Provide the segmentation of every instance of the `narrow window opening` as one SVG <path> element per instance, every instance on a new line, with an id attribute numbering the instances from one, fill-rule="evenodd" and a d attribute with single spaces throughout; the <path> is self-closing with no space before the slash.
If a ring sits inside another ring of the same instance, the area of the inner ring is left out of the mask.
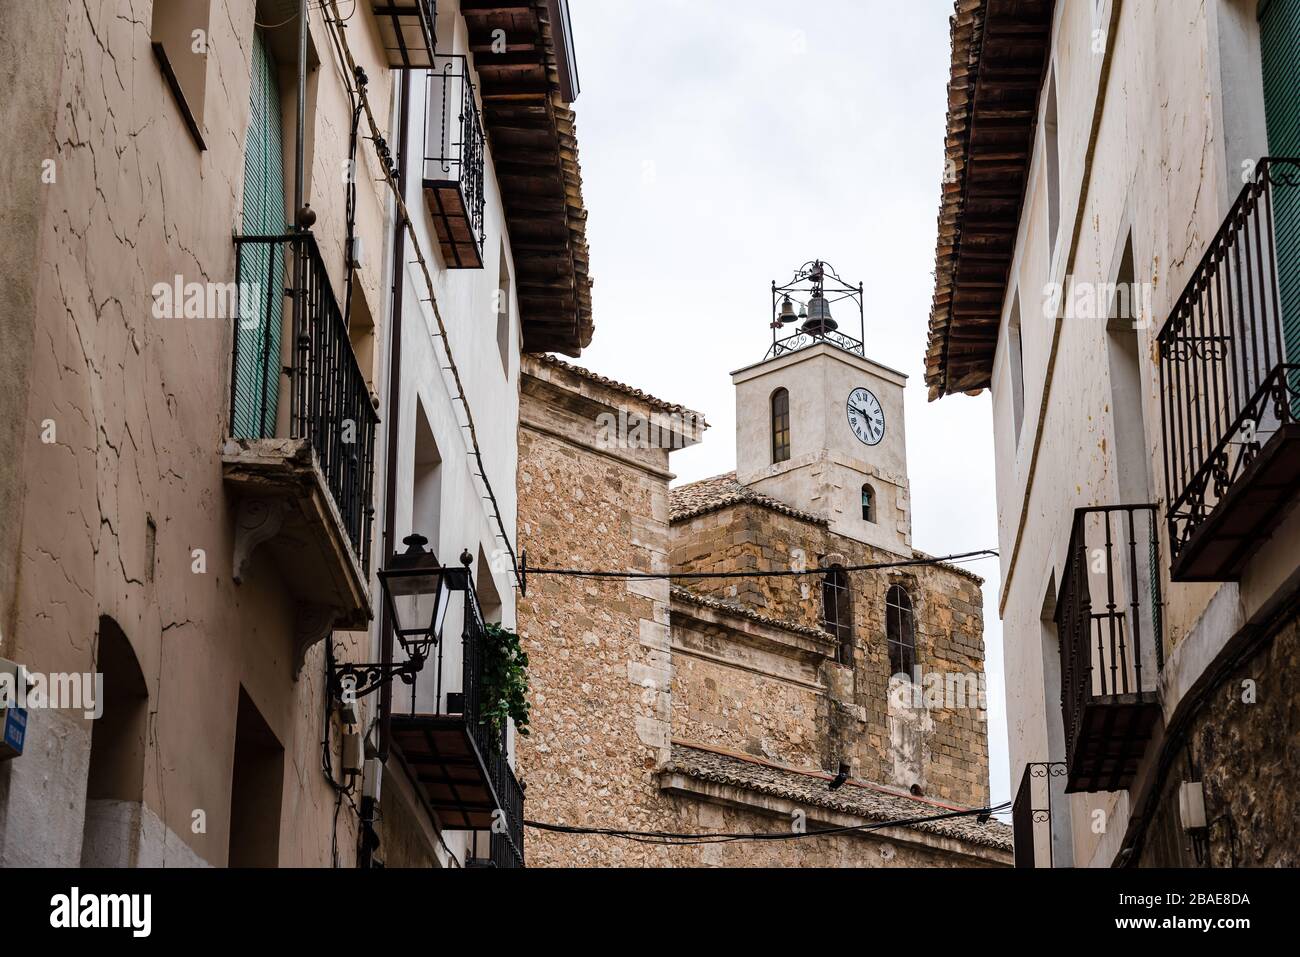
<path id="1" fill-rule="evenodd" d="M 871 523 L 877 523 L 876 500 L 876 493 L 870 484 L 863 484 L 861 495 L 862 517 L 864 521 Z"/>
<path id="2" fill-rule="evenodd" d="M 912 678 L 916 663 L 914 612 L 912 602 L 907 592 L 901 585 L 890 586 L 886 599 L 886 621 L 887 645 L 891 674 L 902 675 Z"/>
<path id="3" fill-rule="evenodd" d="M 210 0 L 159 0 L 154 4 L 152 22 L 150 27 L 151 45 L 164 77 L 180 109 L 182 118 L 199 148 L 206 149 L 202 134 L 209 39 Z"/>
<path id="4" fill-rule="evenodd" d="M 843 665 L 853 665 L 852 613 L 846 573 L 840 565 L 832 565 L 822 579 L 823 628 L 836 638 L 838 645 L 838 662 Z"/>
<path id="5" fill-rule="evenodd" d="M 503 369 L 508 380 L 511 372 L 512 315 L 511 310 L 511 277 L 504 242 L 500 249 L 498 289 L 496 293 L 497 321 L 496 333 L 497 343 Z"/>
<path id="6" fill-rule="evenodd" d="M 417 404 L 414 469 L 412 487 L 412 507 L 411 532 L 425 537 L 429 543 L 429 547 L 435 554 L 439 554 L 442 480 L 442 457 L 422 404 Z"/>
<path id="7" fill-rule="evenodd" d="M 1016 441 L 1019 442 L 1023 424 L 1025 400 L 1023 345 L 1019 290 L 1013 300 L 1008 327 L 1008 353 L 1012 408 Z"/>
<path id="8" fill-rule="evenodd" d="M 1136 320 L 1140 312 L 1130 238 L 1124 247 L 1107 329 L 1107 346 L 1110 386 L 1110 417 L 1114 431 L 1114 452 L 1120 499 L 1122 504 L 1141 504 L 1151 499 L 1151 481 L 1141 377 L 1141 362 Z"/>
<path id="9" fill-rule="evenodd" d="M 789 392 L 783 388 L 773 393 L 771 400 L 772 438 L 772 451 L 773 465 L 788 461 L 791 456 L 791 438 Z"/>

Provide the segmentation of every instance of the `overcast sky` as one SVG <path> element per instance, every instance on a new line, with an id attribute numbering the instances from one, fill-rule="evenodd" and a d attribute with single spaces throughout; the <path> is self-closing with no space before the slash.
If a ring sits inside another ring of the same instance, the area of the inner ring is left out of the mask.
<path id="1" fill-rule="evenodd" d="M 915 547 L 939 555 L 997 546 L 989 395 L 927 403 L 923 375 L 943 154 L 951 0 L 807 0 L 800 4 L 770 0 L 570 0 L 582 91 L 576 107 L 595 286 L 596 339 L 579 364 L 702 412 L 712 426 L 701 446 L 673 454 L 673 468 L 683 482 L 734 469 L 734 402 L 729 372 L 762 359 L 769 344 L 770 286 L 810 259 L 824 259 L 849 281 L 866 283 L 866 354 L 907 374 L 907 435 Z M 991 785 L 994 803 L 1009 799 L 997 561 L 986 560 L 967 566 L 985 578 L 985 634 L 990 704 Z"/>

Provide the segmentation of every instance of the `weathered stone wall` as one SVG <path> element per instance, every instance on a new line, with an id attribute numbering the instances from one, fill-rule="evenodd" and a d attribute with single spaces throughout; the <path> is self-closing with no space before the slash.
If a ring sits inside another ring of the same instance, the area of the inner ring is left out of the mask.
<path id="1" fill-rule="evenodd" d="M 1139 857 L 1140 866 L 1192 866 L 1199 863 L 1217 868 L 1240 867 L 1300 867 L 1300 847 L 1294 834 L 1300 815 L 1296 768 L 1300 768 L 1300 703 L 1291 680 L 1300 670 L 1300 618 L 1292 617 L 1277 633 L 1269 645 L 1233 670 L 1210 694 L 1188 729 L 1186 752 L 1178 755 L 1168 776 Z M 1208 830 L 1208 857 L 1197 863 L 1179 821 L 1178 789 L 1181 782 L 1202 781 Z"/>
<path id="2" fill-rule="evenodd" d="M 781 680 L 764 673 L 715 662 L 680 650 L 682 645 L 699 648 L 685 629 L 674 627 L 673 733 L 677 737 L 712 746 L 729 748 L 804 767 L 823 768 L 830 766 L 826 745 L 829 720 L 827 696 L 817 686 Z"/>
<path id="3" fill-rule="evenodd" d="M 518 610 L 519 630 L 530 659 L 532 734 L 517 744 L 528 819 L 556 824 L 694 833 L 710 830 L 772 832 L 790 826 L 790 810 L 745 790 L 746 805 L 665 790 L 662 775 L 676 739 L 753 755 L 817 773 L 844 749 L 832 739 L 835 733 L 856 746 L 855 777 L 891 782 L 882 636 L 868 639 L 867 621 L 884 592 L 861 604 L 859 665 L 865 677 L 873 660 L 880 669 L 878 701 L 857 705 L 853 676 L 826 670 L 836 645 L 818 628 L 816 589 L 804 596 L 798 583 L 767 581 L 737 589 L 751 610 L 692 599 L 661 581 L 587 579 L 533 575 Z M 647 411 L 641 400 L 526 357 L 521 408 L 518 530 L 531 567 L 667 570 L 671 560 L 686 567 L 785 567 L 791 549 L 802 546 L 814 562 L 827 547 L 826 529 L 791 519 L 787 525 L 747 506 L 669 531 L 667 451 L 601 448 L 593 425 L 601 411 L 624 406 Z M 529 830 L 525 834 L 529 866 L 855 866 L 1005 863 L 1006 853 L 918 835 L 881 835 L 676 847 Z M 978 668 L 982 660 L 978 585 L 952 570 L 926 569 L 917 578 L 936 593 L 921 611 L 924 624 L 918 645 L 949 663 Z M 987 763 L 982 720 L 938 713 L 927 770 L 933 795 L 975 806 L 987 798 Z M 835 543 L 852 562 L 873 550 Z M 716 566 L 708 534 L 692 542 L 690 529 L 715 532 Z M 725 586 L 711 589 L 732 602 Z M 917 815 L 934 812 L 918 803 Z"/>
<path id="4" fill-rule="evenodd" d="M 655 770 L 666 757 L 669 740 L 671 662 L 668 644 L 668 582 L 599 581 L 534 576 L 518 608 L 519 632 L 530 657 L 531 735 L 518 743 L 518 760 L 529 819 L 599 826 L 615 820 L 632 829 L 660 828 L 673 816 L 656 791 Z M 668 485 L 666 450 L 643 464 L 635 456 L 595 449 L 596 416 L 606 408 L 595 401 L 574 402 L 535 376 L 557 374 L 527 359 L 522 401 L 518 492 L 520 542 L 533 566 L 662 570 L 666 564 Z M 529 866 L 670 863 L 670 849 L 527 832 L 526 851 Z"/>
<path id="5" fill-rule="evenodd" d="M 828 659 L 823 666 L 823 680 L 830 692 L 828 714 L 835 753 L 826 753 L 827 767 L 835 768 L 841 758 L 855 761 L 862 778 L 909 787 L 917 783 L 928 796 L 976 806 L 988 800 L 987 718 L 975 694 L 966 694 L 967 702 L 944 700 L 944 707 L 890 710 L 891 671 L 886 643 L 885 605 L 887 592 L 894 583 L 904 586 L 914 603 L 917 662 L 923 673 L 937 672 L 962 678 L 962 688 L 974 691 L 983 677 L 982 600 L 978 578 L 950 567 L 914 566 L 901 569 L 849 573 L 855 659 L 851 668 Z M 898 556 L 833 533 L 816 522 L 746 502 L 673 524 L 671 558 L 674 567 L 691 571 L 749 571 L 814 568 L 824 564 L 860 565 L 901 560 Z M 694 590 L 803 626 L 821 626 L 822 604 L 819 576 L 705 580 L 691 583 Z M 798 751 L 781 757 L 789 761 Z"/>

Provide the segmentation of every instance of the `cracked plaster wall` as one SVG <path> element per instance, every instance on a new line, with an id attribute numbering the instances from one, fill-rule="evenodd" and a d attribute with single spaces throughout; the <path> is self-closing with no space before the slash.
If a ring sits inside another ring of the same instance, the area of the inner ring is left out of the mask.
<path id="1" fill-rule="evenodd" d="M 19 92 L 4 108 L 19 113 L 7 135 L 24 135 L 26 165 L 5 167 L 6 184 L 15 182 L 18 243 L 6 243 L 0 269 L 17 293 L 4 317 L 5 411 L 0 428 L 18 430 L 0 472 L 1 544 L 17 566 L 0 565 L 1 654 L 41 671 L 93 671 L 98 620 L 111 616 L 128 636 L 149 686 L 149 716 L 145 770 L 142 858 L 168 864 L 225 863 L 237 697 L 242 683 L 283 745 L 286 757 L 280 838 L 282 865 L 328 865 L 334 798 L 320 770 L 324 651 L 316 645 L 298 682 L 292 675 L 293 613 L 273 566 L 258 557 L 244 586 L 231 583 L 232 512 L 222 487 L 219 448 L 227 430 L 231 329 L 226 320 L 157 320 L 151 316 L 151 288 L 161 280 L 230 282 L 234 271 L 233 233 L 239 232 L 253 4 L 213 0 L 210 17 L 207 92 L 200 120 L 208 150 L 196 149 L 149 46 L 149 0 L 70 0 L 58 3 L 5 5 L 0 43 L 14 44 Z M 80 857 L 90 723 L 73 711 L 34 714 L 25 755 L 0 766 L 0 863 L 76 864 Z M 316 81 L 311 197 L 325 261 L 340 294 L 347 105 L 320 17 L 312 16 L 313 42 L 323 62 Z M 371 166 L 361 177 L 358 227 L 372 252 L 359 278 L 378 319 L 384 214 Z M 378 115 L 387 117 L 388 71 L 379 65 L 377 36 L 364 16 L 348 31 L 353 50 L 369 72 Z M 339 845 L 350 859 L 355 838 L 351 822 L 339 826 Z M 146 568 L 148 518 L 157 527 L 154 567 Z M 54 159 L 57 182 L 40 184 L 41 158 Z M 206 550 L 206 574 L 192 573 L 192 549 Z M 206 833 L 193 833 L 195 810 L 206 812 Z M 55 442 L 41 441 L 44 421 L 55 423 Z M 11 598 L 5 574 L 17 576 Z"/>

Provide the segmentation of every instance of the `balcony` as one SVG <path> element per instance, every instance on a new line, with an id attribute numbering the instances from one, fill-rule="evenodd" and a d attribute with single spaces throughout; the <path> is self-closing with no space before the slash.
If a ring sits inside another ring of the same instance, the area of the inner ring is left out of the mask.
<path id="1" fill-rule="evenodd" d="M 223 479 L 236 508 L 233 579 L 242 583 L 251 572 L 254 553 L 265 546 L 270 562 L 299 604 L 297 666 L 308 648 L 335 628 L 363 628 L 372 616 L 367 584 L 372 520 L 373 446 L 378 419 L 315 239 L 309 232 L 294 235 L 236 237 L 236 327 L 233 338 L 229 436 L 223 445 Z"/>
<path id="2" fill-rule="evenodd" d="M 1018 868 L 1050 868 L 1069 864 L 1067 855 L 1058 852 L 1058 847 L 1069 840 L 1068 827 L 1061 827 L 1061 821 L 1054 819 L 1054 798 L 1059 801 L 1061 796 L 1055 793 L 1067 774 L 1066 765 L 1061 762 L 1037 762 L 1027 764 L 1012 809 L 1014 845 L 1014 866 Z"/>
<path id="3" fill-rule="evenodd" d="M 486 840 L 487 858 L 477 856 L 480 843 L 477 834 L 474 841 L 474 853 L 466 866 L 476 868 L 520 868 L 524 866 L 523 804 L 524 792 L 505 756 L 498 756 L 495 761 L 494 780 L 496 791 L 503 801 L 503 815 Z"/>
<path id="4" fill-rule="evenodd" d="M 1168 526 L 1171 549 L 1171 574 L 1174 581 L 1236 581 L 1250 558 L 1278 527 L 1300 487 L 1300 240 L 1300 159 L 1263 159 L 1210 244 L 1158 337 Z"/>
<path id="5" fill-rule="evenodd" d="M 485 139 L 475 92 L 466 56 L 438 55 L 427 80 L 426 93 L 425 160 L 423 170 L 423 192 L 433 223 L 444 265 L 449 269 L 482 269 L 485 238 L 485 202 L 484 187 Z"/>
<path id="6" fill-rule="evenodd" d="M 394 754 L 423 795 L 426 804 L 445 830 L 484 832 L 490 843 L 490 861 L 497 866 L 523 866 L 523 792 L 508 762 L 506 734 L 493 735 L 485 718 L 484 685 L 484 642 L 488 640 L 473 584 L 464 594 L 460 642 L 442 638 L 434 654 L 400 697 L 395 687 L 390 735 Z"/>
<path id="7" fill-rule="evenodd" d="M 436 0 L 371 0 L 371 8 L 389 68 L 398 70 L 427 69 L 432 66 L 436 47 Z"/>
<path id="8" fill-rule="evenodd" d="M 1160 711 L 1156 690 L 1159 670 L 1163 665 L 1159 545 L 1155 505 L 1133 505 L 1077 509 L 1057 603 L 1056 619 L 1061 657 L 1062 703 L 1066 748 L 1067 792 L 1117 791 L 1130 786 Z"/>

